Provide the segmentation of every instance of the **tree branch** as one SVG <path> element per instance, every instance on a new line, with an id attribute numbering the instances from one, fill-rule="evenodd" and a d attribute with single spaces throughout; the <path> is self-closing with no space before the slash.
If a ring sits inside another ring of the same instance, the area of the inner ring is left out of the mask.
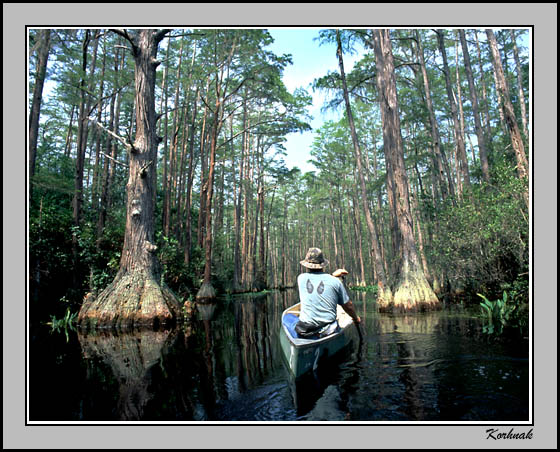
<path id="1" fill-rule="evenodd" d="M 126 39 L 126 40 L 130 42 L 133 47 L 136 47 L 136 45 L 133 39 L 128 33 L 125 29 L 110 29 L 110 31 L 111 31 Z"/>
<path id="2" fill-rule="evenodd" d="M 185 34 L 173 35 L 167 35 L 166 37 L 170 39 L 173 38 L 184 37 L 197 36 L 202 37 L 206 36 L 206 34 L 200 33 L 183 33 Z"/>
<path id="3" fill-rule="evenodd" d="M 396 69 L 403 66 L 409 66 L 413 67 L 415 66 L 419 66 L 419 63 L 413 62 L 402 62 L 402 63 L 395 65 L 395 69 Z"/>
<path id="4" fill-rule="evenodd" d="M 214 110 L 209 106 L 204 97 L 204 96 L 201 95 L 200 98 L 204 104 L 211 112 L 212 113 L 214 113 Z"/>
<path id="5" fill-rule="evenodd" d="M 172 29 L 161 29 L 163 30 L 159 30 L 154 36 L 154 40 L 156 44 L 157 44 L 163 40 L 166 34 L 172 31 Z"/>
<path id="6" fill-rule="evenodd" d="M 87 119 L 91 122 L 98 126 L 99 128 L 117 140 L 127 148 L 128 150 L 133 151 L 134 149 L 133 145 L 128 143 L 121 137 L 115 133 L 106 128 L 98 122 L 96 118 L 94 118 L 88 117 Z"/>
<path id="7" fill-rule="evenodd" d="M 146 171 L 149 166 L 152 165 L 153 161 L 152 160 L 142 166 L 139 172 L 141 178 L 145 178 L 146 176 Z"/>
<path id="8" fill-rule="evenodd" d="M 98 99 L 92 107 L 88 113 L 88 116 L 91 115 L 94 110 L 100 105 L 102 101 L 111 97 L 119 93 L 126 87 L 127 87 L 132 83 L 130 82 L 129 82 L 119 88 L 110 94 Z M 84 89 L 84 91 L 91 95 L 92 94 L 88 91 Z M 80 89 L 82 89 L 81 86 Z"/>
<path id="9" fill-rule="evenodd" d="M 129 166 L 124 163 L 121 162 L 117 160 L 111 156 L 108 155 L 101 151 L 100 150 L 100 154 L 101 154 L 107 158 L 111 160 L 117 164 L 126 168 L 129 168 Z"/>
<path id="10" fill-rule="evenodd" d="M 263 125 L 269 123 L 274 123 L 278 122 L 278 118 L 267 120 L 266 120 L 255 123 L 233 135 L 229 138 L 217 146 L 216 149 L 218 149 L 231 141 L 240 135 L 258 126 Z"/>
<path id="11" fill-rule="evenodd" d="M 246 81 L 250 80 L 254 80 L 254 78 L 252 77 L 246 77 L 248 78 L 244 78 L 236 88 L 232 90 L 233 91 L 224 98 L 224 102 L 237 93 L 240 89 L 245 83 Z"/>

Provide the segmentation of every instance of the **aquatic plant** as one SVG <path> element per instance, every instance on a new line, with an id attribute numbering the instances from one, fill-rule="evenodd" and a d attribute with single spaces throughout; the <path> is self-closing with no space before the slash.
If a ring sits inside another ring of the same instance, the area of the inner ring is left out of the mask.
<path id="1" fill-rule="evenodd" d="M 527 320 L 527 313 L 521 309 L 521 305 L 516 303 L 511 297 L 508 297 L 508 292 L 504 290 L 502 298 L 494 301 L 490 300 L 482 294 L 476 294 L 484 300 L 480 304 L 481 313 L 488 323 L 483 326 L 483 331 L 488 334 L 492 334 L 501 335 L 507 327 L 517 327 L 522 332 L 526 328 Z"/>
<path id="2" fill-rule="evenodd" d="M 350 290 L 355 291 L 361 292 L 376 293 L 378 292 L 378 286 L 376 285 L 371 285 L 367 286 L 353 286 L 349 287 Z"/>
<path id="3" fill-rule="evenodd" d="M 78 313 L 77 312 L 71 313 L 70 308 L 68 307 L 65 314 L 61 319 L 57 319 L 53 314 L 51 317 L 51 321 L 46 324 L 51 326 L 51 332 L 57 332 L 64 331 L 68 343 L 69 337 L 68 330 L 76 331 L 75 325 Z"/>

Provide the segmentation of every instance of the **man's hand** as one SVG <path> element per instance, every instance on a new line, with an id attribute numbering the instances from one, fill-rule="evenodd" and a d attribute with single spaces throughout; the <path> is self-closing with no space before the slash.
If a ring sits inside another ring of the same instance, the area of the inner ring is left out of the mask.
<path id="1" fill-rule="evenodd" d="M 344 269 L 338 269 L 332 273 L 332 276 L 339 277 L 347 275 L 348 273 L 349 272 Z"/>

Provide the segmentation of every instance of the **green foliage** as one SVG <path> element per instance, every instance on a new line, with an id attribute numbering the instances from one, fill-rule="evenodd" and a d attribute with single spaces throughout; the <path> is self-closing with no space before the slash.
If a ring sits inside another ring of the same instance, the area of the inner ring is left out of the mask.
<path id="1" fill-rule="evenodd" d="M 71 197 L 56 191 L 46 191 L 42 189 L 34 192 L 33 200 L 30 206 L 29 231 L 29 244 L 28 248 L 30 273 L 30 303 L 35 308 L 31 310 L 31 320 L 45 319 L 50 314 L 60 309 L 57 302 L 48 302 L 52 300 L 58 300 L 67 295 L 73 269 L 72 254 L 72 216 L 70 208 Z"/>
<path id="2" fill-rule="evenodd" d="M 492 328 L 488 332 L 493 332 L 495 325 L 500 333 L 504 326 L 506 326 L 516 307 L 514 305 L 506 303 L 508 302 L 507 292 L 503 291 L 503 299 L 498 299 L 493 302 L 489 300 L 482 294 L 476 294 L 484 300 L 480 304 L 481 312 L 490 322 L 488 328 Z"/>
<path id="3" fill-rule="evenodd" d="M 69 331 L 76 331 L 76 321 L 78 314 L 78 312 L 71 313 L 70 307 L 67 307 L 66 311 L 63 317 L 58 320 L 55 315 L 51 315 L 51 321 L 46 324 L 51 326 L 51 333 L 55 332 L 59 333 L 64 332 L 68 343 L 69 339 Z M 59 301 L 64 304 L 68 304 L 70 302 L 64 297 Z"/>
<path id="4" fill-rule="evenodd" d="M 522 195 L 527 191 L 526 183 L 520 180 L 511 166 L 503 161 L 495 167 L 491 185 L 473 186 L 471 191 L 465 194 L 463 201 L 455 206 L 451 204 L 442 205 L 434 211 L 434 218 L 437 222 L 438 231 L 434 238 L 433 246 L 429 253 L 430 260 L 438 271 L 447 271 L 447 277 L 453 287 L 460 287 L 473 294 L 481 290 L 494 297 L 528 271 L 529 260 L 528 249 L 529 236 L 528 211 Z M 524 288 L 518 283 L 516 290 L 520 291 Z"/>
<path id="5" fill-rule="evenodd" d="M 482 294 L 476 294 L 484 300 L 480 304 L 480 311 L 486 322 L 483 328 L 483 332 L 490 335 L 500 336 L 508 329 L 516 329 L 522 334 L 526 334 L 528 322 L 528 312 L 524 305 L 515 303 L 515 299 L 510 297 L 506 291 L 504 291 L 501 299 L 496 299 L 495 301 L 491 301 Z"/>
<path id="6" fill-rule="evenodd" d="M 364 292 L 368 293 L 377 294 L 378 290 L 378 286 L 376 285 L 369 285 L 367 286 L 353 286 L 349 287 L 350 290 L 358 292 Z"/>
<path id="7" fill-rule="evenodd" d="M 184 249 L 174 237 L 166 237 L 160 231 L 157 235 L 156 241 L 159 251 L 158 256 L 162 269 L 162 281 L 181 297 L 187 299 L 200 284 L 200 280 L 201 271 L 204 267 L 204 252 L 199 248 L 195 246 L 191 253 L 191 261 L 188 266 L 185 264 Z"/>

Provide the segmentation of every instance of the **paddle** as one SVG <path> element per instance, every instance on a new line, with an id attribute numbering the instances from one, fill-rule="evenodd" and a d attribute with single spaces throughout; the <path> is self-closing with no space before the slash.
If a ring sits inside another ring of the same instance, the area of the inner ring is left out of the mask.
<path id="1" fill-rule="evenodd" d="M 360 318 L 358 315 L 358 317 L 360 320 L 359 324 L 358 322 L 357 324 L 354 320 L 354 324 L 356 327 L 360 341 L 361 343 L 363 340 L 364 336 L 362 330 L 362 323 Z"/>

